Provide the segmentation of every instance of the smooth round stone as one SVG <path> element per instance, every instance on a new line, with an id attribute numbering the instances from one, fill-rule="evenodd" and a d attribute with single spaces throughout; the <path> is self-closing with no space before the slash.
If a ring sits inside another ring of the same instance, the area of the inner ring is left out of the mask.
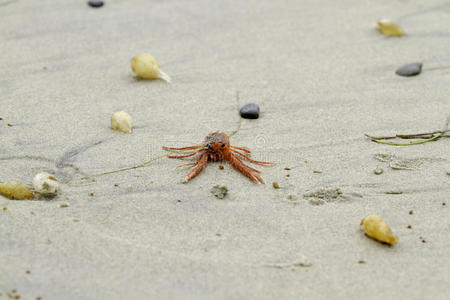
<path id="1" fill-rule="evenodd" d="M 97 8 L 98 7 L 100 7 L 104 5 L 104 2 L 100 0 L 89 0 L 88 3 L 89 6 Z"/>
<path id="2" fill-rule="evenodd" d="M 410 63 L 403 66 L 397 69 L 395 73 L 400 76 L 403 76 L 408 77 L 417 75 L 421 73 L 422 67 L 423 64 L 418 62 L 414 63 Z"/>
<path id="3" fill-rule="evenodd" d="M 244 105 L 240 110 L 240 114 L 242 118 L 251 119 L 256 119 L 260 116 L 259 115 L 260 110 L 258 105 L 253 103 L 251 103 Z"/>

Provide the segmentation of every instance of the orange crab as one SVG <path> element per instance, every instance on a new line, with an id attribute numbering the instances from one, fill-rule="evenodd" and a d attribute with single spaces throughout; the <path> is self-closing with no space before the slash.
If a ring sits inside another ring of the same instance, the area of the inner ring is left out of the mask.
<path id="1" fill-rule="evenodd" d="M 266 165 L 274 163 L 253 160 L 248 156 L 251 152 L 248 148 L 242 147 L 238 147 L 230 145 L 230 141 L 228 135 L 222 132 L 217 131 L 209 134 L 205 137 L 205 142 L 201 145 L 177 148 L 163 146 L 163 150 L 174 151 L 191 150 L 195 151 L 184 155 L 169 155 L 168 158 L 172 158 L 181 159 L 194 156 L 200 154 L 196 162 L 186 164 L 179 166 L 194 166 L 185 177 L 184 181 L 187 182 L 199 174 L 205 167 L 208 161 L 218 161 L 229 160 L 232 166 L 255 182 L 260 183 L 264 183 L 264 179 L 259 175 L 260 171 L 244 164 L 242 159 L 246 160 L 252 163 Z"/>

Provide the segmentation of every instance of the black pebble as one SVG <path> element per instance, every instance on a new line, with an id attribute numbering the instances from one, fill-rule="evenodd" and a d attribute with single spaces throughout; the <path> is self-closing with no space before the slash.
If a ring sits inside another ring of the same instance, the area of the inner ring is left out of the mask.
<path id="1" fill-rule="evenodd" d="M 413 63 L 407 64 L 397 69 L 395 73 L 400 76 L 403 76 L 408 77 L 417 75 L 421 73 L 422 67 L 422 63 L 415 62 L 417 63 Z"/>
<path id="2" fill-rule="evenodd" d="M 100 7 L 104 5 L 104 2 L 100 0 L 89 0 L 88 3 L 89 6 L 97 8 L 98 7 Z"/>
<path id="3" fill-rule="evenodd" d="M 251 119 L 256 119 L 260 116 L 259 115 L 260 110 L 258 105 L 253 103 L 251 103 L 244 105 L 240 110 L 240 114 L 242 118 Z"/>

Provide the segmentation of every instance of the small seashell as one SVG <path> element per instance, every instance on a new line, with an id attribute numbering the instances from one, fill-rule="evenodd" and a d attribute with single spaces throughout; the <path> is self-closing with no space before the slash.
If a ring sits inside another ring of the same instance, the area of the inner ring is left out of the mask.
<path id="1" fill-rule="evenodd" d="M 171 81 L 170 77 L 160 69 L 158 64 L 155 58 L 151 55 L 147 53 L 143 53 L 131 59 L 131 69 L 138 77 L 146 79 L 161 79 L 167 82 Z"/>
<path id="2" fill-rule="evenodd" d="M 42 195 L 48 195 L 46 196 L 54 195 L 57 193 L 59 185 L 58 181 L 55 177 L 50 174 L 46 172 L 42 172 L 37 174 L 36 174 L 32 181 L 34 189 L 36 192 Z"/>
<path id="3" fill-rule="evenodd" d="M 378 21 L 376 25 L 376 27 L 380 32 L 382 34 L 388 36 L 403 36 L 404 32 L 402 28 L 395 23 L 387 19 L 383 19 L 379 21 Z"/>
<path id="4" fill-rule="evenodd" d="M 123 111 L 119 111 L 121 112 L 115 112 L 111 117 L 111 128 L 118 131 L 121 131 L 125 133 L 130 133 L 132 128 L 132 120 L 131 116 L 127 113 Z"/>
<path id="5" fill-rule="evenodd" d="M 27 186 L 19 182 L 11 181 L 12 182 L 4 183 L 0 183 L 0 194 L 1 194 L 11 199 L 21 200 L 32 199 L 36 196 L 30 190 Z"/>
<path id="6" fill-rule="evenodd" d="M 393 234 L 390 228 L 386 222 L 380 217 L 376 215 L 368 215 L 362 220 L 360 225 L 364 226 L 364 230 L 367 235 L 372 238 L 378 241 L 392 245 L 396 244 L 398 241 L 398 237 Z"/>

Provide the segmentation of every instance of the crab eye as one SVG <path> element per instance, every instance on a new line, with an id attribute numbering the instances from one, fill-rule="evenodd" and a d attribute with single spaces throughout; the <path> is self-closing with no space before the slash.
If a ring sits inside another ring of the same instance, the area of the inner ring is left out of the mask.
<path id="1" fill-rule="evenodd" d="M 209 143 L 207 147 L 209 149 L 207 150 L 212 150 L 213 149 L 211 145 Z"/>
<path id="2" fill-rule="evenodd" d="M 222 148 L 225 147 L 225 143 L 223 143 L 221 144 Z"/>

